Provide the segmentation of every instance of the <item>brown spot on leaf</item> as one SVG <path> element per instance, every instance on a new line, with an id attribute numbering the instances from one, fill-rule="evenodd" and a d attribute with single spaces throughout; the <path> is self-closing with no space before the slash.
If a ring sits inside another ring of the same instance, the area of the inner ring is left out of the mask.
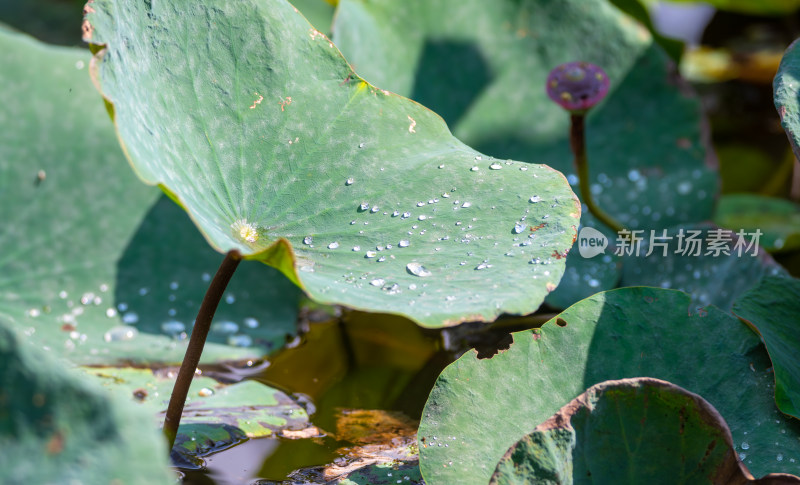
<path id="1" fill-rule="evenodd" d="M 135 399 L 139 401 L 143 401 L 147 398 L 148 394 L 147 390 L 143 388 L 139 388 L 135 390 L 134 390 L 132 394 Z"/>
<path id="2" fill-rule="evenodd" d="M 63 451 L 64 447 L 64 438 L 62 434 L 57 430 L 51 437 L 48 441 L 46 445 L 46 452 L 51 455 L 59 454 Z"/>
<path id="3" fill-rule="evenodd" d="M 82 40 L 85 42 L 89 42 L 92 40 L 93 32 L 93 27 L 87 19 L 83 19 L 81 28 L 82 34 Z"/>

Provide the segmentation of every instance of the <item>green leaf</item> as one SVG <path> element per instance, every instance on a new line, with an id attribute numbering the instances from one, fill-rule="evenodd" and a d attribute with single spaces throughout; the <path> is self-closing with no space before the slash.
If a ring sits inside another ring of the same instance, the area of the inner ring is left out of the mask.
<path id="1" fill-rule="evenodd" d="M 800 0 L 759 0 L 755 1 L 751 0 L 707 0 L 704 2 L 718 9 L 728 11 L 744 14 L 774 16 L 789 14 L 800 8 Z M 685 3 L 690 2 L 693 0 L 670 0 L 676 3 Z"/>
<path id="2" fill-rule="evenodd" d="M 764 276 L 787 274 L 785 270 L 773 260 L 761 245 L 761 238 L 745 228 L 741 238 L 737 234 L 742 227 L 733 232 L 721 229 L 709 224 L 694 224 L 637 234 L 643 238 L 638 255 L 635 247 L 625 256 L 621 286 L 651 286 L 681 290 L 691 294 L 694 307 L 712 304 L 723 309 L 730 309 L 735 299 L 755 285 Z M 653 252 L 648 255 L 651 245 Z"/>
<path id="3" fill-rule="evenodd" d="M 105 392 L 27 343 L 8 327 L 4 319 L 0 317 L 0 425 L 0 481 L 8 485 L 40 483 L 175 483 L 169 470 L 163 438 L 150 426 L 146 414 L 131 405 L 110 397 Z"/>
<path id="4" fill-rule="evenodd" d="M 237 249 L 247 257 L 276 266 L 318 301 L 407 316 L 426 326 L 452 325 L 465 320 L 492 320 L 501 313 L 521 314 L 534 311 L 563 274 L 563 255 L 572 243 L 579 215 L 576 199 L 561 174 L 546 166 L 490 159 L 456 141 L 436 114 L 409 100 L 369 85 L 356 75 L 332 43 L 283 0 L 231 2 L 221 7 L 188 0 L 169 4 L 100 0 L 91 3 L 86 40 L 107 46 L 97 56 L 97 76 L 104 95 L 113 105 L 118 133 L 136 171 L 147 182 L 161 185 L 186 209 L 213 247 L 222 252 Z M 545 223 L 529 246 L 528 227 Z M 549 265 L 527 264 L 535 256 Z M 543 202 L 528 202 L 536 194 Z"/>
<path id="5" fill-rule="evenodd" d="M 666 380 L 703 396 L 726 418 L 742 461 L 757 476 L 772 472 L 799 473 L 800 463 L 795 458 L 800 452 L 800 422 L 780 415 L 773 402 L 771 364 L 758 336 L 732 316 L 714 307 L 692 311 L 689 295 L 676 291 L 641 287 L 603 292 L 577 303 L 539 329 L 515 333 L 510 348 L 487 359 L 478 359 L 472 350 L 444 370 L 427 400 L 419 432 L 421 470 L 428 485 L 456 483 L 486 483 L 502 455 L 528 430 L 533 429 L 590 386 L 606 380 L 646 376 Z"/>
<path id="6" fill-rule="evenodd" d="M 734 231 L 744 229 L 748 232 L 759 230 L 763 232 L 760 243 L 763 248 L 770 251 L 789 250 L 800 248 L 800 205 L 784 199 L 760 196 L 753 194 L 734 194 L 721 197 L 718 204 L 715 219 L 716 224 Z"/>
<path id="7" fill-rule="evenodd" d="M 582 60 L 602 66 L 612 80 L 608 99 L 588 114 L 586 131 L 591 187 L 599 206 L 627 226 L 640 230 L 710 219 L 718 183 L 712 161 L 713 157 L 704 140 L 705 127 L 698 98 L 688 93 L 670 61 L 643 27 L 603 0 L 540 0 L 521 2 L 514 0 L 407 0 L 401 5 L 390 0 L 340 0 L 334 29 L 334 39 L 361 75 L 369 81 L 417 101 L 442 114 L 456 137 L 491 156 L 548 164 L 566 174 L 574 187 L 578 184 L 568 140 L 569 115 L 546 96 L 545 81 L 550 70 L 563 62 Z M 613 287 L 620 275 L 616 259 L 581 261 L 574 246 L 567 259 L 568 276 L 548 302 L 563 307 L 598 291 Z M 600 228 L 601 224 L 584 210 L 581 225 Z"/>
<path id="8" fill-rule="evenodd" d="M 754 478 L 737 459 L 730 432 L 722 416 L 702 397 L 662 380 L 643 377 L 604 382 L 595 385 L 566 405 L 510 448 L 499 462 L 490 482 L 491 485 L 540 483 L 559 484 L 627 483 L 632 484 L 690 484 L 747 483 Z M 781 476 L 788 483 L 800 483 L 800 478 Z"/>
<path id="9" fill-rule="evenodd" d="M 775 105 L 781 120 L 781 124 L 786 132 L 791 145 L 796 157 L 800 157 L 800 96 L 800 54 L 797 49 L 800 44 L 796 41 L 789 46 L 784 54 L 773 82 L 773 93 Z"/>
<path id="10" fill-rule="evenodd" d="M 773 364 L 775 384 L 775 401 L 780 411 L 800 419 L 800 366 L 797 359 L 800 336 L 797 323 L 800 312 L 800 280 L 794 278 L 778 277 L 767 277 L 760 281 L 758 285 L 737 299 L 733 308 L 734 313 L 758 333 L 762 338 Z"/>
<path id="11" fill-rule="evenodd" d="M 192 381 L 172 454 L 175 461 L 183 468 L 201 468 L 204 464 L 202 457 L 240 443 L 248 439 L 273 436 L 276 431 L 302 429 L 308 426 L 309 417 L 305 410 L 285 393 L 255 381 L 247 381 L 226 385 L 204 376 L 195 376 Z M 153 430 L 162 423 L 176 376 L 176 371 L 124 368 L 83 368 L 85 372 L 98 380 L 116 396 L 125 396 L 150 412 Z"/>
<path id="12" fill-rule="evenodd" d="M 91 58 L 86 50 L 48 47 L 23 35 L 0 31 L 0 59 L 5 67 L 0 74 L 0 105 L 0 218 L 5 226 L 0 233 L 0 246 L 6 249 L 0 257 L 0 316 L 24 331 L 35 343 L 78 363 L 95 364 L 124 361 L 147 362 L 179 362 L 185 350 L 185 342 L 175 340 L 165 323 L 179 321 L 189 333 L 203 294 L 221 259 L 194 229 L 185 214 L 158 196 L 160 191 L 143 186 L 129 171 L 110 122 L 86 72 Z M 284 342 L 285 335 L 294 333 L 299 291 L 277 271 L 254 264 L 238 271 L 219 310 L 218 322 L 232 321 L 240 327 L 231 341 L 246 347 L 228 346 L 232 333 L 212 332 L 203 362 L 259 357 Z"/>

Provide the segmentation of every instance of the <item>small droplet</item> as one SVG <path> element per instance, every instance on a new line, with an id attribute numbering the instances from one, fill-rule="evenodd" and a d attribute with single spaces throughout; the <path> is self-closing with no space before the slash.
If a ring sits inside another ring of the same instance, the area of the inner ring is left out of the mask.
<path id="1" fill-rule="evenodd" d="M 368 210 L 370 206 L 369 203 L 365 202 L 362 202 L 359 206 L 359 211 L 364 211 Z"/>
<path id="2" fill-rule="evenodd" d="M 475 172 L 479 171 L 479 167 L 477 166 L 473 166 L 470 170 L 474 172 Z"/>
<path id="3" fill-rule="evenodd" d="M 392 217 L 396 217 L 400 215 L 399 211 L 395 210 L 391 215 Z"/>
<path id="4" fill-rule="evenodd" d="M 214 391 L 211 389 L 206 387 L 199 390 L 197 394 L 201 397 L 208 397 L 213 395 Z"/>
<path id="5" fill-rule="evenodd" d="M 224 298 L 227 304 L 233 304 L 236 300 L 235 296 L 232 294 L 227 294 Z"/>
<path id="6" fill-rule="evenodd" d="M 211 330 L 218 333 L 230 333 L 232 334 L 238 332 L 239 328 L 238 324 L 231 321 L 225 320 L 223 321 L 217 322 L 212 325 Z"/>
<path id="7" fill-rule="evenodd" d="M 360 246 L 357 245 L 352 247 L 352 251 L 357 252 L 355 251 L 360 251 Z"/>
<path id="8" fill-rule="evenodd" d="M 246 317 L 243 321 L 244 324 L 249 328 L 256 328 L 260 325 L 259 324 L 258 320 L 252 317 Z"/>
<path id="9" fill-rule="evenodd" d="M 488 167 L 492 170 L 498 170 L 503 168 L 501 164 L 494 162 L 496 163 L 493 163 Z"/>
<path id="10" fill-rule="evenodd" d="M 465 202 L 461 204 L 462 209 L 463 208 L 467 208 L 471 207 L 471 203 L 469 202 Z"/>
<path id="11" fill-rule="evenodd" d="M 425 205 L 425 204 L 426 203 L 421 201 L 416 204 L 418 206 L 416 207 L 421 207 Z"/>
<path id="12" fill-rule="evenodd" d="M 386 257 L 382 256 L 377 259 L 377 262 L 382 262 L 386 261 Z"/>
<path id="13" fill-rule="evenodd" d="M 541 201 L 542 200 L 540 196 L 536 195 L 531 197 L 530 196 L 529 202 L 532 203 L 536 203 Z"/>
<path id="14" fill-rule="evenodd" d="M 251 337 L 247 335 L 241 334 L 235 335 L 230 335 L 227 340 L 228 345 L 239 347 L 248 347 L 252 346 L 253 341 Z"/>
<path id="15" fill-rule="evenodd" d="M 105 333 L 104 338 L 105 342 L 120 341 L 128 341 L 134 339 L 138 334 L 138 330 L 134 327 L 124 325 L 120 326 L 117 326 L 110 329 Z"/>
<path id="16" fill-rule="evenodd" d="M 419 217 L 418 215 L 418 220 L 422 221 L 427 219 L 427 216 L 425 215 L 420 215 Z"/>
<path id="17" fill-rule="evenodd" d="M 415 276 L 424 277 L 431 276 L 432 273 L 424 267 L 421 263 L 416 262 L 412 262 L 407 264 L 406 268 L 408 272 Z"/>
<path id="18" fill-rule="evenodd" d="M 201 276 L 202 281 L 206 282 L 210 281 L 211 277 L 212 276 L 208 273 L 203 273 Z"/>
<path id="19" fill-rule="evenodd" d="M 677 186 L 677 190 L 679 194 L 684 195 L 688 194 L 691 191 L 692 187 L 692 183 L 689 181 L 682 181 L 684 182 L 680 182 Z"/>
<path id="20" fill-rule="evenodd" d="M 485 260 L 484 262 L 482 262 L 473 269 L 477 270 L 481 270 L 485 269 L 493 267 L 492 266 L 492 265 L 487 263 Z"/>
<path id="21" fill-rule="evenodd" d="M 411 213 L 409 212 L 404 212 L 401 218 L 404 219 L 410 217 Z"/>
<path id="22" fill-rule="evenodd" d="M 339 247 L 339 243 L 335 241 L 333 242 L 332 242 L 327 246 L 329 250 L 330 249 L 336 249 Z"/>
<path id="23" fill-rule="evenodd" d="M 303 238 L 303 243 L 307 245 L 311 245 L 313 241 L 313 239 L 311 236 L 307 236 Z"/>
<path id="24" fill-rule="evenodd" d="M 186 330 L 185 324 L 179 321 L 174 320 L 170 320 L 162 323 L 161 328 L 162 332 L 166 334 L 175 336 L 182 333 Z"/>
<path id="25" fill-rule="evenodd" d="M 516 224 L 515 225 L 513 229 L 513 233 L 518 234 L 522 233 L 525 229 L 526 229 L 527 225 L 521 222 Z"/>
<path id="26" fill-rule="evenodd" d="M 134 324 L 138 322 L 139 321 L 139 317 L 137 313 L 133 312 L 128 312 L 123 315 L 121 321 L 125 324 Z"/>
<path id="27" fill-rule="evenodd" d="M 376 251 L 368 250 L 367 252 L 366 250 L 365 258 L 372 258 L 376 256 L 377 254 L 377 252 Z"/>
<path id="28" fill-rule="evenodd" d="M 364 144 L 363 142 L 359 144 L 359 148 L 364 148 L 365 146 L 365 142 Z"/>
<path id="29" fill-rule="evenodd" d="M 401 240 L 400 242 L 399 240 L 398 246 L 402 248 L 408 247 L 410 244 L 411 243 L 407 240 Z"/>
<path id="30" fill-rule="evenodd" d="M 176 281 L 172 281 L 169 286 L 170 289 L 173 290 L 177 290 L 179 287 L 179 283 Z"/>
<path id="31" fill-rule="evenodd" d="M 108 318 L 112 318 L 116 316 L 117 314 L 117 310 L 114 308 L 108 308 L 105 313 Z"/>
<path id="32" fill-rule="evenodd" d="M 354 179 L 352 176 L 345 181 L 345 185 L 349 186 L 354 184 Z"/>
<path id="33" fill-rule="evenodd" d="M 748 442 L 742 442 L 741 447 L 741 449 L 746 450 L 747 450 L 751 447 L 750 446 Z"/>
<path id="34" fill-rule="evenodd" d="M 381 278 L 377 278 L 370 281 L 370 285 L 377 287 L 380 287 L 384 285 L 385 284 L 385 280 Z"/>

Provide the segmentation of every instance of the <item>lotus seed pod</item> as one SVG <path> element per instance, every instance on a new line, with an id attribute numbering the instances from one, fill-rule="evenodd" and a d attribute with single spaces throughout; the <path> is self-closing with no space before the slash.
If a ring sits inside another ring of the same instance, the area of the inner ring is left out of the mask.
<path id="1" fill-rule="evenodd" d="M 550 98 L 565 109 L 573 113 L 582 113 L 593 107 L 606 96 L 609 88 L 609 78 L 602 68 L 593 64 L 585 62 L 569 62 L 555 67 L 548 76 L 546 86 L 547 93 Z"/>

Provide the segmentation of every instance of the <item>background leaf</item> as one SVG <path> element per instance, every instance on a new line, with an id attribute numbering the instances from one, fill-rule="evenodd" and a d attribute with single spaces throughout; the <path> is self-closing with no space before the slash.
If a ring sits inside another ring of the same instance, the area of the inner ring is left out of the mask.
<path id="1" fill-rule="evenodd" d="M 113 103 L 117 130 L 136 170 L 146 182 L 160 184 L 184 206 L 211 244 L 220 251 L 236 250 L 279 268 L 318 301 L 405 315 L 426 326 L 452 325 L 465 320 L 492 320 L 501 313 L 532 313 L 562 276 L 564 255 L 572 242 L 579 212 L 577 202 L 561 174 L 545 166 L 490 159 L 466 147 L 451 136 L 441 119 L 420 105 L 367 84 L 358 78 L 331 42 L 283 0 L 234 2 L 218 7 L 187 1 L 168 4 L 99 0 L 92 3 L 86 40 L 108 46 L 98 56 L 97 74 L 104 95 Z M 544 224 L 530 245 L 528 228 Z M 534 257 L 546 264 L 527 264 Z M 133 37 L 147 42 L 130 44 Z"/>
<path id="2" fill-rule="evenodd" d="M 409 0 L 400 5 L 391 1 L 340 0 L 334 29 L 334 39 L 358 71 L 369 81 L 420 102 L 441 114 L 459 140 L 496 157 L 548 164 L 565 173 L 574 188 L 577 182 L 568 141 L 569 115 L 547 98 L 544 87 L 547 73 L 558 64 L 579 59 L 602 66 L 612 81 L 607 100 L 589 113 L 586 130 L 591 188 L 599 205 L 625 225 L 639 229 L 661 228 L 710 218 L 718 184 L 713 156 L 706 144 L 699 101 L 676 75 L 674 67 L 644 28 L 604 0 L 535 1 Z M 614 287 L 620 276 L 616 258 L 582 260 L 574 249 L 567 258 L 567 271 L 559 288 L 547 299 L 553 306 L 564 307 L 596 292 Z M 603 226 L 584 210 L 581 224 L 603 230 Z"/>
<path id="3" fill-rule="evenodd" d="M 762 277 L 773 275 L 785 275 L 786 271 L 776 263 L 761 245 L 761 238 L 753 235 L 750 229 L 738 227 L 733 231 L 714 232 L 720 229 L 710 224 L 693 224 L 654 232 L 654 238 L 660 238 L 665 235 L 667 239 L 651 239 L 650 231 L 640 234 L 643 238 L 639 254 L 635 252 L 625 256 L 621 286 L 651 286 L 681 290 L 691 294 L 694 307 L 712 304 L 729 311 L 735 299 L 757 284 Z M 714 249 L 710 242 L 716 239 L 723 242 L 719 250 Z M 690 239 L 693 235 L 700 244 L 697 253 Z M 741 239 L 736 234 L 741 228 L 745 230 Z M 666 243 L 666 248 L 658 245 Z M 653 252 L 648 256 L 651 246 Z"/>
<path id="4" fill-rule="evenodd" d="M 646 377 L 603 382 L 595 385 L 569 403 L 510 448 L 499 462 L 490 482 L 494 485 L 534 483 L 573 484 L 611 483 L 686 484 L 751 483 L 753 477 L 737 459 L 730 432 L 722 416 L 704 398 L 665 381 Z M 779 483 L 800 483 L 800 478 L 781 476 Z"/>
<path id="5" fill-rule="evenodd" d="M 757 229 L 764 233 L 761 237 L 760 244 L 764 249 L 770 251 L 791 250 L 800 248 L 800 206 L 788 200 L 751 194 L 730 194 L 720 198 L 714 219 L 719 226 L 734 230 L 745 229 L 749 232 L 753 232 Z"/>
<path id="6" fill-rule="evenodd" d="M 0 445 L 3 451 L 0 455 L 0 481 L 9 485 L 37 483 L 68 483 L 72 481 L 86 483 L 149 483 L 160 484 L 175 483 L 169 470 L 163 441 L 154 427 L 142 426 L 142 422 L 149 423 L 146 413 L 109 395 L 72 371 L 66 370 L 50 356 L 36 349 L 21 338 L 0 319 Z"/>
<path id="7" fill-rule="evenodd" d="M 90 56 L 85 50 L 49 47 L 20 34 L 0 32 L 0 50 L 3 63 L 0 122 L 0 212 L 5 228 L 0 234 L 0 247 L 6 249 L 0 257 L 0 316 L 42 347 L 78 363 L 93 364 L 124 361 L 149 362 L 178 362 L 184 356 L 184 343 L 175 339 L 175 321 L 188 333 L 208 282 L 222 257 L 210 249 L 182 212 L 159 198 L 159 191 L 143 186 L 129 171 L 103 107 L 87 75 Z M 286 334 L 294 334 L 299 291 L 276 271 L 256 265 L 244 265 L 231 285 L 216 319 L 228 332 L 213 332 L 203 361 L 259 357 L 285 341 Z"/>
<path id="8" fill-rule="evenodd" d="M 800 280 L 795 278 L 777 277 L 766 277 L 759 284 L 736 300 L 733 310 L 737 316 L 759 333 L 763 340 L 773 364 L 775 384 L 775 401 L 780 411 L 800 419 L 800 366 L 797 359 L 800 336 L 798 329 L 798 315 L 800 315 Z"/>
<path id="9" fill-rule="evenodd" d="M 800 144 L 798 140 L 800 136 L 800 98 L 798 94 L 800 90 L 800 54 L 797 40 L 786 49 L 773 82 L 773 93 L 775 105 L 781 120 L 782 125 L 787 134 L 788 138 L 796 157 L 800 157 Z"/>
<path id="10" fill-rule="evenodd" d="M 503 454 L 527 430 L 535 427 L 589 387 L 604 380 L 646 376 L 666 380 L 703 396 L 726 418 L 742 462 L 758 477 L 770 472 L 799 473 L 800 464 L 795 457 L 800 451 L 800 423 L 779 413 L 773 401 L 771 363 L 758 337 L 737 319 L 714 307 L 692 311 L 689 296 L 677 291 L 641 287 L 602 292 L 574 305 L 539 329 L 514 333 L 512 347 L 487 359 L 477 359 L 475 351 L 467 353 L 441 373 L 425 407 L 419 431 L 420 465 L 426 483 L 485 483 Z"/>

